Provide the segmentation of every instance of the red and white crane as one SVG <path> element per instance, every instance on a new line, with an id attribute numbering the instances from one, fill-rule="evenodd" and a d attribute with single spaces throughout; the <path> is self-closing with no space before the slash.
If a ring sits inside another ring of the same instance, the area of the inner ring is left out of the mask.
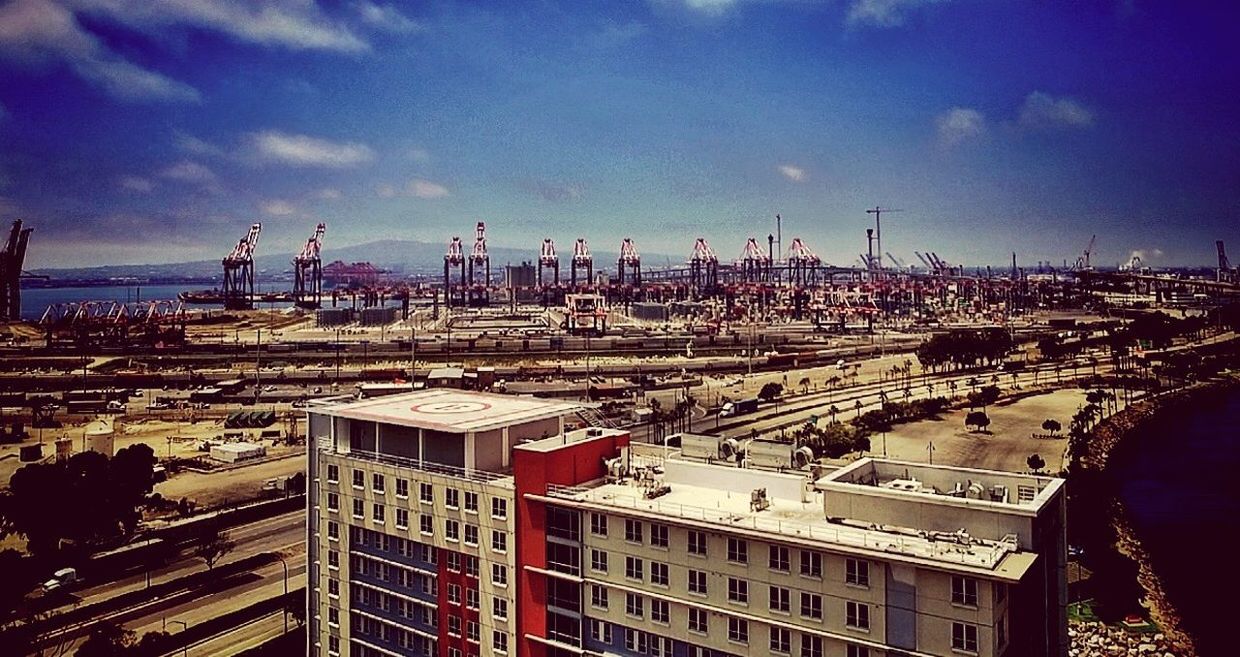
<path id="1" fill-rule="evenodd" d="M 553 272 L 553 285 L 559 286 L 559 258 L 555 248 L 554 240 L 551 238 L 544 238 L 541 248 L 538 263 L 538 283 L 539 287 L 543 287 L 543 273 L 544 269 L 551 269 Z"/>
<path id="2" fill-rule="evenodd" d="M 321 255 L 322 241 L 325 234 L 325 223 L 319 223 L 314 232 L 292 262 L 294 269 L 294 286 L 293 293 L 295 304 L 299 307 L 312 309 L 320 307 L 322 292 L 322 270 Z"/>
<path id="3" fill-rule="evenodd" d="M 588 286 L 592 284 L 593 274 L 593 258 L 589 248 L 587 240 L 583 237 L 578 237 L 574 245 L 574 249 L 570 267 L 571 285 L 575 288 L 577 285 L 577 273 L 579 269 L 584 269 L 585 273 L 585 284 Z"/>
<path id="4" fill-rule="evenodd" d="M 246 234 L 223 260 L 224 280 L 223 291 L 225 309 L 252 309 L 254 289 L 254 255 L 261 230 L 261 223 L 254 223 Z"/>
<path id="5" fill-rule="evenodd" d="M 641 258 L 631 238 L 626 237 L 622 241 L 618 261 L 618 281 L 622 286 L 626 281 L 626 267 L 630 274 L 630 284 L 639 288 L 641 284 Z"/>

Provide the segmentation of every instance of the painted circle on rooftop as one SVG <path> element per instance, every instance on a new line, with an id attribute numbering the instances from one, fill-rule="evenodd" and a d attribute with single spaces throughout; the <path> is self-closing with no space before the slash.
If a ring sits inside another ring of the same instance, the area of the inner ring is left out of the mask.
<path id="1" fill-rule="evenodd" d="M 471 401 L 467 402 L 429 402 L 412 406 L 410 410 L 417 413 L 432 414 L 454 414 L 478 412 L 487 410 L 491 408 L 491 404 L 483 402 Z"/>

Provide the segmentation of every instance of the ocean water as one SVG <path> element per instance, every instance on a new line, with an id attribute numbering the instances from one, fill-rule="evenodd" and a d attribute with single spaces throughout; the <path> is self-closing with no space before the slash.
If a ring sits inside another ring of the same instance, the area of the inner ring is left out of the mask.
<path id="1" fill-rule="evenodd" d="M 197 291 L 211 288 L 210 285 L 198 283 L 185 285 L 97 286 L 42 288 L 22 288 L 21 312 L 23 319 L 38 320 L 50 304 L 69 303 L 87 301 L 107 301 L 126 302 L 160 300 L 176 300 L 179 293 L 186 291 Z M 222 306 L 205 304 L 186 307 L 203 309 L 218 308 Z M 267 287 L 256 283 L 257 292 L 268 292 Z M 275 290 L 286 290 L 288 285 L 271 287 Z M 276 309 L 290 304 L 275 304 Z M 264 310 L 269 304 L 261 304 Z"/>
<path id="2" fill-rule="evenodd" d="M 1236 484 L 1240 469 L 1240 390 L 1233 390 L 1201 400 L 1196 406 L 1164 412 L 1116 455 L 1109 466 L 1134 528 L 1169 596 L 1183 617 L 1185 629 L 1196 638 L 1200 654 L 1207 657 L 1239 654 L 1232 628 L 1231 596 L 1240 588 L 1240 570 L 1231 561 L 1240 536 L 1240 487 Z"/>

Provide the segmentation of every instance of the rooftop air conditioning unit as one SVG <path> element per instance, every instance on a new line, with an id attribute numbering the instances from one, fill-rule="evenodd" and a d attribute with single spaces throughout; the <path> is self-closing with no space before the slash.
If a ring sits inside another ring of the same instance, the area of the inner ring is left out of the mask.
<path id="1" fill-rule="evenodd" d="M 734 439 L 728 438 L 719 442 L 718 449 L 718 455 L 720 459 L 727 460 L 732 460 L 739 454 L 739 443 Z"/>
<path id="2" fill-rule="evenodd" d="M 589 437 L 597 437 L 602 436 L 604 432 L 601 428 L 592 427 L 592 428 L 587 429 L 586 434 Z"/>
<path id="3" fill-rule="evenodd" d="M 803 469 L 810 465 L 814 460 L 814 452 L 809 446 L 802 446 L 794 451 L 793 456 L 793 465 L 798 469 Z"/>
<path id="4" fill-rule="evenodd" d="M 751 491 L 751 498 L 750 505 L 751 511 L 757 512 L 765 510 L 770 507 L 770 501 L 767 496 L 766 488 L 759 488 Z"/>

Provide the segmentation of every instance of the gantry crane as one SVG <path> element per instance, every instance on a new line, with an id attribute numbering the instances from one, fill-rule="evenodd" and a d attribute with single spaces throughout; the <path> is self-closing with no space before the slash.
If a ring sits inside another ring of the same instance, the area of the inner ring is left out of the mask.
<path id="1" fill-rule="evenodd" d="M 13 221 L 9 236 L 0 255 L 0 321 L 18 321 L 21 316 L 21 292 L 20 281 L 23 276 L 24 260 L 32 228 L 23 228 L 23 221 L 18 219 Z"/>
<path id="2" fill-rule="evenodd" d="M 577 274 L 579 269 L 585 269 L 585 286 L 591 286 L 593 277 L 593 259 L 586 238 L 579 238 L 575 241 L 573 254 L 570 265 L 571 285 L 573 288 L 577 288 Z"/>
<path id="3" fill-rule="evenodd" d="M 537 280 L 539 288 L 544 286 L 543 277 L 543 269 L 551 269 L 553 272 L 553 285 L 559 287 L 559 259 L 555 247 L 554 241 L 550 238 L 545 238 L 542 244 L 538 264 Z"/>
<path id="4" fill-rule="evenodd" d="M 791 243 L 786 257 L 789 268 L 789 282 L 799 285 L 813 284 L 817 278 L 817 270 L 822 261 L 803 241 L 800 237 L 794 237 Z"/>
<path id="5" fill-rule="evenodd" d="M 760 282 L 769 281 L 771 277 L 771 257 L 762 250 L 755 237 L 749 237 L 742 251 L 741 258 L 743 277 L 745 282 Z"/>
<path id="6" fill-rule="evenodd" d="M 487 249 L 485 233 L 485 222 L 479 221 L 476 225 L 476 238 L 468 262 L 468 276 L 470 291 L 470 303 L 476 305 L 484 305 L 489 302 L 489 294 L 491 279 L 489 254 Z M 477 277 L 481 273 L 481 280 Z"/>
<path id="7" fill-rule="evenodd" d="M 631 238 L 626 237 L 622 241 L 618 261 L 618 283 L 623 286 L 626 282 L 626 267 L 629 272 L 629 283 L 634 287 L 641 287 L 641 259 Z"/>
<path id="8" fill-rule="evenodd" d="M 222 261 L 224 275 L 223 290 L 224 308 L 231 310 L 252 309 L 254 290 L 254 255 L 261 229 L 261 223 L 254 223 L 246 234 Z"/>
<path id="9" fill-rule="evenodd" d="M 463 288 L 466 284 L 465 263 L 462 243 L 459 236 L 453 236 L 448 245 L 444 258 L 444 276 L 445 304 L 450 308 L 453 304 L 453 293 L 456 288 L 452 281 L 452 270 L 459 270 L 459 286 Z"/>
<path id="10" fill-rule="evenodd" d="M 322 242 L 325 232 L 325 223 L 319 223 L 311 237 L 307 241 L 302 250 L 294 258 L 292 262 L 294 269 L 294 284 L 293 293 L 295 305 L 301 308 L 316 309 L 321 306 L 322 292 L 322 273 L 321 252 Z"/>
<path id="11" fill-rule="evenodd" d="M 1074 269 L 1088 271 L 1092 270 L 1090 259 L 1096 240 L 1096 235 L 1092 235 L 1088 244 L 1079 258 L 1076 261 Z"/>
<path id="12" fill-rule="evenodd" d="M 699 237 L 695 242 L 692 255 L 689 259 L 691 282 L 693 288 L 702 292 L 708 293 L 716 288 L 718 281 L 718 257 L 705 238 Z"/>

